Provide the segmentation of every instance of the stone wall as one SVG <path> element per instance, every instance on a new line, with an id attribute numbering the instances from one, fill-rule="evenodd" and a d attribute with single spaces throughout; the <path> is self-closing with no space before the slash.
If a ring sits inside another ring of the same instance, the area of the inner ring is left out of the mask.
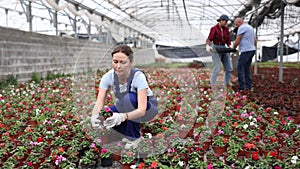
<path id="1" fill-rule="evenodd" d="M 31 74 L 34 72 L 40 73 L 44 78 L 47 74 L 47 72 L 56 73 L 66 73 L 64 74 L 83 72 L 91 70 L 98 70 L 96 69 L 104 70 L 111 67 L 111 53 L 113 46 L 112 44 L 106 44 L 90 41 L 64 37 L 60 37 L 34 33 L 0 27 L 0 47 L 1 51 L 0 56 L 0 80 L 4 79 L 9 75 L 16 75 L 19 81 L 26 81 L 31 79 Z M 153 63 L 155 62 L 154 49 L 134 49 L 135 55 L 135 64 L 139 65 Z"/>

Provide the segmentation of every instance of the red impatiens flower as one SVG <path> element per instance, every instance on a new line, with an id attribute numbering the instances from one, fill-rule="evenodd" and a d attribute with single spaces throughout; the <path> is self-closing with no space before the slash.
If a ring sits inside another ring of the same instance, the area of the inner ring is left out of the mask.
<path id="1" fill-rule="evenodd" d="M 273 143 L 276 142 L 277 139 L 274 137 L 270 136 L 270 138 Z"/>
<path id="2" fill-rule="evenodd" d="M 126 155 L 130 157 L 133 156 L 133 152 L 129 151 L 125 153 L 127 154 Z"/>
<path id="3" fill-rule="evenodd" d="M 252 155 L 252 159 L 255 160 L 259 160 L 259 157 L 258 152 L 253 152 Z"/>
<path id="4" fill-rule="evenodd" d="M 145 165 L 142 161 L 140 164 L 139 162 L 138 169 L 143 169 Z"/>
<path id="5" fill-rule="evenodd" d="M 61 146 L 58 150 L 59 153 L 63 153 L 64 152 L 64 148 L 62 147 Z"/>
<path id="6" fill-rule="evenodd" d="M 42 137 L 38 137 L 37 140 L 38 143 L 43 142 L 43 138 Z"/>
<path id="7" fill-rule="evenodd" d="M 272 108 L 270 107 L 268 107 L 264 110 L 268 113 L 271 112 Z"/>
<path id="8" fill-rule="evenodd" d="M 257 147 L 252 143 L 245 143 L 245 147 L 249 150 L 254 149 Z"/>
<path id="9" fill-rule="evenodd" d="M 164 131 L 168 130 L 168 128 L 164 126 L 162 126 L 162 128 Z"/>
<path id="10" fill-rule="evenodd" d="M 150 167 L 151 168 L 152 168 L 156 169 L 158 165 L 158 162 L 154 161 L 153 161 Z"/>
<path id="11" fill-rule="evenodd" d="M 27 163 L 28 166 L 33 166 L 33 162 L 30 161 L 28 162 Z"/>
<path id="12" fill-rule="evenodd" d="M 281 123 L 283 125 L 285 125 L 287 122 L 284 120 L 282 120 Z"/>
<path id="13" fill-rule="evenodd" d="M 238 124 L 238 122 L 234 122 L 233 127 L 236 128 Z"/>
<path id="14" fill-rule="evenodd" d="M 271 157 L 276 157 L 277 156 L 277 152 L 271 151 L 270 154 Z"/>
<path id="15" fill-rule="evenodd" d="M 196 147 L 196 151 L 200 151 L 202 149 L 200 147 Z"/>

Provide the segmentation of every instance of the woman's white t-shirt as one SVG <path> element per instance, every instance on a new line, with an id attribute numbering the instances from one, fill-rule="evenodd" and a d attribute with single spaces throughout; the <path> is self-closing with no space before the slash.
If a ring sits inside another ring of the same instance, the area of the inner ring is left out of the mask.
<path id="1" fill-rule="evenodd" d="M 153 93 L 149 87 L 148 84 L 146 77 L 144 73 L 140 71 L 136 71 L 133 78 L 130 89 L 131 92 L 137 93 L 137 91 L 143 89 L 147 89 L 147 96 L 153 96 Z M 114 70 L 112 69 L 110 70 L 102 76 L 99 87 L 103 89 L 104 89 L 108 90 L 110 86 L 111 87 L 114 86 Z M 127 81 L 125 84 L 120 84 L 119 82 L 120 93 L 126 92 L 128 87 Z M 113 87 L 114 92 L 115 94 L 115 87 Z"/>

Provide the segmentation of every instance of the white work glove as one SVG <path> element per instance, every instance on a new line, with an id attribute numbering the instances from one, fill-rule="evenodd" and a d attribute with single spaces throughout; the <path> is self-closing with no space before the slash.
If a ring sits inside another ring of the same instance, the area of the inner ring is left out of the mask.
<path id="1" fill-rule="evenodd" d="M 93 128 L 100 128 L 100 122 L 101 122 L 99 118 L 99 114 L 95 114 L 97 115 L 92 115 L 91 118 L 91 123 Z"/>
<path id="2" fill-rule="evenodd" d="M 104 124 L 104 126 L 108 129 L 121 124 L 121 123 L 125 121 L 125 118 L 123 113 L 113 113 L 113 116 L 110 117 L 105 120 L 103 124 Z"/>
<path id="3" fill-rule="evenodd" d="M 208 52 L 212 52 L 212 47 L 211 46 L 207 44 L 206 47 L 206 51 Z"/>

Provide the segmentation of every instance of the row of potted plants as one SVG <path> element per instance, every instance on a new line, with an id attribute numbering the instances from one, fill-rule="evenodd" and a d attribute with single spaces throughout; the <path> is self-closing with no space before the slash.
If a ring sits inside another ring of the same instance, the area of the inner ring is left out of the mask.
<path id="1" fill-rule="evenodd" d="M 254 166 L 258 167 L 297 168 L 299 164 L 299 124 L 296 119 L 269 107 L 264 108 L 251 101 L 245 96 L 237 92 L 228 93 L 222 89 L 218 94 L 209 88 L 209 75 L 205 69 L 153 69 L 149 68 L 145 70 L 149 78 L 150 87 L 159 98 L 159 117 L 151 122 L 142 124 L 142 139 L 137 150 L 123 150 L 124 143 L 114 137 L 119 135 L 110 130 L 91 128 L 89 117 L 95 100 L 95 90 L 100 82 L 99 78 L 105 71 L 100 71 L 95 75 L 78 75 L 74 77 L 56 79 L 51 81 L 44 81 L 37 84 L 33 82 L 12 86 L 8 89 L 1 91 L 0 124 L 1 128 L 0 137 L 0 147 L 1 167 L 8 168 L 14 167 L 25 168 L 74 168 L 92 165 L 94 167 L 99 164 L 104 166 L 105 162 L 98 161 L 109 157 L 121 164 L 126 163 L 138 168 L 182 168 L 186 166 L 193 168 L 221 168 Z M 109 93 L 106 105 L 111 105 L 114 99 L 112 93 Z M 109 114 L 109 109 L 103 112 Z M 108 135 L 110 140 L 104 140 Z M 220 114 L 217 110 L 222 110 Z"/>

